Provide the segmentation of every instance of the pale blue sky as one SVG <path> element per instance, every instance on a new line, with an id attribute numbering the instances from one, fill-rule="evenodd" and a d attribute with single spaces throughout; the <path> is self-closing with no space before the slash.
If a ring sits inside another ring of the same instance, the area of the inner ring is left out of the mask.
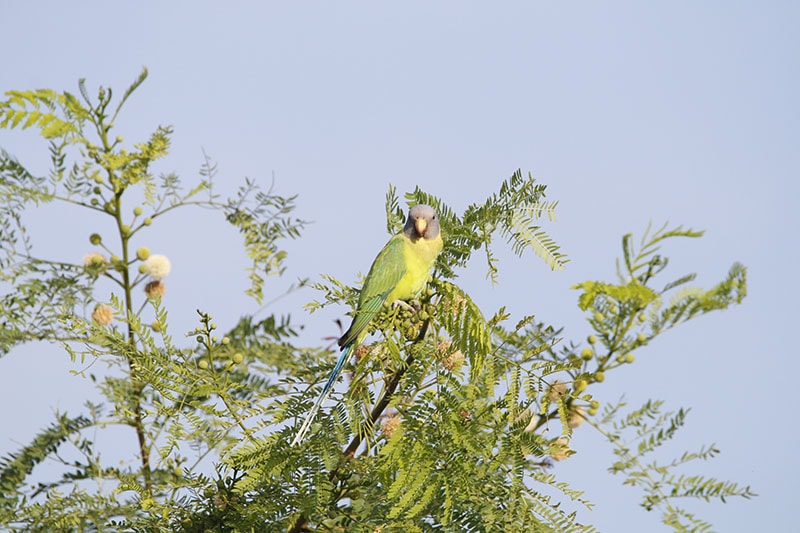
<path id="1" fill-rule="evenodd" d="M 228 192 L 247 175 L 285 195 L 299 194 L 299 215 L 314 221 L 301 241 L 291 242 L 288 277 L 268 286 L 276 295 L 294 278 L 330 273 L 352 284 L 386 240 L 382 201 L 390 182 L 402 193 L 418 185 L 460 209 L 490 193 L 519 166 L 548 185 L 548 199 L 560 201 L 558 222 L 546 226 L 572 260 L 565 272 L 555 274 L 531 254 L 519 260 L 504 251 L 499 286 L 490 286 L 478 261 L 461 280 L 489 312 L 506 303 L 517 318 L 528 313 L 565 328 L 566 337 L 579 340 L 589 333 L 569 286 L 585 279 L 611 278 L 621 234 L 668 221 L 708 231 L 703 240 L 676 242 L 664 251 L 673 258 L 672 275 L 696 270 L 704 287 L 722 278 L 734 260 L 748 265 L 750 293 L 743 306 L 702 318 L 667 334 L 637 354 L 637 364 L 612 373 L 595 394 L 611 401 L 624 392 L 633 405 L 652 397 L 693 409 L 673 451 L 715 442 L 723 454 L 701 468 L 703 473 L 751 485 L 761 496 L 753 500 L 690 507 L 723 531 L 781 531 L 794 521 L 795 496 L 800 492 L 800 441 L 794 422 L 794 387 L 800 368 L 789 337 L 797 322 L 797 246 L 800 149 L 799 6 L 788 2 L 570 3 L 404 2 L 402 8 L 375 3 L 267 3 L 144 2 L 129 10 L 123 3 L 4 3 L 2 13 L 0 91 L 44 87 L 77 91 L 77 78 L 123 90 L 146 65 L 151 76 L 129 102 L 117 126 L 128 142 L 138 141 L 160 123 L 176 127 L 172 155 L 160 168 L 192 179 L 202 161 L 201 147 L 219 162 L 221 192 Z M 233 231 L 203 210 L 166 218 L 138 241 L 173 259 L 167 301 L 176 334 L 193 327 L 198 306 L 214 314 L 222 327 L 232 326 L 240 314 L 256 312 L 257 305 L 244 297 L 244 259 Z M 89 385 L 67 374 L 66 353 L 31 344 L 0 360 L 0 453 L 11 451 L 49 421 L 52 408 L 77 409 Z M 578 431 L 573 442 L 579 453 L 553 470 L 598 505 L 580 517 L 607 532 L 658 530 L 658 516 L 638 508 L 639 493 L 604 472 L 612 460 L 611 449 L 589 430 Z M 51 218 L 44 209 L 31 222 L 41 250 L 65 258 L 81 258 L 89 249 L 90 218 Z M 316 296 L 309 289 L 279 302 L 272 309 L 307 325 L 302 341 L 312 345 L 337 332 L 331 321 L 345 309 L 308 316 L 300 306 Z M 30 133 L 0 131 L 0 145 L 40 172 L 46 171 L 46 146 Z M 358 244 L 344 237 L 355 222 L 361 224 Z M 47 380 L 32 393 L 33 381 Z"/>

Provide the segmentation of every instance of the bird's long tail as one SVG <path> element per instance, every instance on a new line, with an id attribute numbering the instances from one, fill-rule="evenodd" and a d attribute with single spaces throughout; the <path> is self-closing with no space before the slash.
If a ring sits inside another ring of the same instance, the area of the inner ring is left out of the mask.
<path id="1" fill-rule="evenodd" d="M 333 387 L 341 373 L 345 363 L 349 358 L 350 352 L 357 343 L 352 343 L 343 349 L 321 393 L 317 399 L 314 405 L 309 412 L 291 444 L 293 446 L 301 442 L 307 433 L 313 421 L 323 402 L 327 399 L 331 392 Z"/>

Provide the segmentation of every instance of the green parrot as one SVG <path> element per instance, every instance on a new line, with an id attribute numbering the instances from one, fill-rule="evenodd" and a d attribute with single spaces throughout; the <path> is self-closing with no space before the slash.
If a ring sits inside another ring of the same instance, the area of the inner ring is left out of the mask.
<path id="1" fill-rule="evenodd" d="M 443 246 L 439 222 L 432 207 L 420 204 L 411 208 L 403 231 L 392 237 L 376 257 L 364 282 L 354 317 L 349 328 L 338 341 L 341 353 L 323 389 L 292 442 L 292 446 L 302 441 L 321 405 L 328 397 L 352 351 L 362 343 L 367 334 L 367 327 L 385 304 L 412 299 L 422 291 L 430 276 L 430 272 Z"/>

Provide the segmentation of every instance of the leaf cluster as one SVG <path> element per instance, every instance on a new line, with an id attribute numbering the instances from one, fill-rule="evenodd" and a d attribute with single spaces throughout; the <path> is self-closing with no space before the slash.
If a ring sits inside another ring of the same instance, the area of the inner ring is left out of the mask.
<path id="1" fill-rule="evenodd" d="M 564 340 L 565 332 L 529 315 L 514 322 L 504 307 L 485 313 L 456 276 L 479 260 L 493 284 L 499 281 L 496 238 L 522 256 L 528 249 L 557 271 L 569 261 L 539 224 L 554 221 L 557 202 L 545 200 L 546 187 L 518 170 L 491 195 L 458 213 L 443 200 L 418 189 L 405 195 L 405 207 L 392 187 L 386 197 L 387 228 L 392 234 L 401 228 L 407 206 L 424 203 L 438 210 L 445 242 L 428 286 L 410 306 L 387 307 L 372 321 L 370 343 L 360 346 L 333 394 L 300 447 L 288 445 L 336 358 L 329 347 L 301 346 L 298 326 L 288 314 L 240 318 L 232 329 L 221 333 L 212 315 L 199 309 L 197 327 L 175 339 L 163 294 L 163 273 L 154 276 L 145 264 L 150 250 L 133 250 L 131 241 L 170 211 L 192 205 L 218 211 L 239 231 L 250 260 L 248 294 L 261 303 L 268 276 L 285 274 L 287 256 L 280 241 L 299 237 L 306 222 L 294 216 L 296 197 L 281 197 L 247 179 L 232 198 L 222 200 L 214 190 L 217 165 L 205 154 L 198 181 L 187 191 L 176 174 L 156 171 L 169 149 L 173 129 L 160 125 L 145 141 L 128 145 L 111 131 L 124 103 L 147 77 L 144 70 L 118 101 L 102 86 L 93 99 L 81 80 L 78 95 L 45 90 L 9 92 L 0 104 L 0 128 L 36 128 L 48 144 L 52 169 L 47 177 L 34 177 L 22 163 L 0 149 L 0 352 L 31 340 L 60 343 L 104 397 L 102 405 L 86 404 L 84 415 L 60 414 L 27 445 L 0 458 L 0 526 L 10 530 L 243 531 L 594 531 L 578 520 L 577 509 L 592 507 L 582 492 L 559 480 L 552 470 L 573 455 L 571 435 L 587 422 L 608 437 L 618 456 L 612 470 L 643 491 L 643 506 L 660 509 L 665 522 L 677 530 L 708 525 L 675 505 L 673 499 L 751 497 L 751 489 L 675 470 L 717 454 L 714 446 L 665 462 L 649 458 L 683 425 L 686 412 L 663 413 L 659 401 L 622 416 L 621 405 L 601 408 L 590 392 L 613 368 L 634 363 L 634 353 L 667 330 L 706 313 L 736 305 L 746 296 L 746 270 L 736 263 L 724 280 L 709 289 L 687 288 L 694 274 L 659 284 L 668 261 L 659 249 L 669 239 L 702 235 L 682 228 L 648 230 L 637 248 L 626 234 L 617 282 L 590 280 L 577 285 L 579 306 L 595 332 L 583 343 Z M 25 207 L 55 201 L 103 215 L 108 228 L 88 237 L 97 252 L 84 263 L 36 255 L 23 223 Z M 308 309 L 332 305 L 355 308 L 358 289 L 325 274 L 313 286 L 322 295 Z M 131 455 L 122 463 L 111 460 L 96 436 L 116 427 L 131 436 Z M 35 469 L 48 460 L 60 467 L 47 481 L 37 481 Z M 111 283 L 112 295 L 101 299 L 97 293 L 99 280 Z M 145 199 L 133 207 L 131 195 Z"/>
<path id="2" fill-rule="evenodd" d="M 717 499 L 723 502 L 732 497 L 752 498 L 756 495 L 749 486 L 741 487 L 735 483 L 698 475 L 687 475 L 681 472 L 693 461 L 705 461 L 717 455 L 719 451 L 714 445 L 704 446 L 695 452 L 683 452 L 679 457 L 666 461 L 651 459 L 660 447 L 673 438 L 678 430 L 684 425 L 688 410 L 680 409 L 676 412 L 662 411 L 663 401 L 647 401 L 644 405 L 621 416 L 620 412 L 627 404 L 621 400 L 617 404 L 607 406 L 598 427 L 613 445 L 617 459 L 608 470 L 613 474 L 624 475 L 624 484 L 642 488 L 643 496 L 640 505 L 648 510 L 661 509 L 663 522 L 677 531 L 710 531 L 713 526 L 677 504 L 678 500 L 690 498 L 706 500 Z"/>

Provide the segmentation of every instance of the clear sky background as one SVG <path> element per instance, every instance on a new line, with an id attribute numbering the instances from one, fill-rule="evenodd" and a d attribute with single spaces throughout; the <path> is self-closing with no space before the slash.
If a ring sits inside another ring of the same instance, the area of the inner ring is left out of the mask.
<path id="1" fill-rule="evenodd" d="M 581 340 L 589 331 L 570 286 L 585 279 L 612 279 L 622 234 L 666 221 L 708 231 L 704 239 L 673 242 L 663 251 L 672 258 L 671 276 L 698 271 L 697 284 L 707 287 L 723 278 L 732 262 L 741 260 L 749 269 L 749 295 L 742 306 L 696 320 L 669 333 L 637 353 L 637 363 L 613 372 L 593 392 L 601 399 L 614 400 L 624 393 L 633 406 L 653 397 L 693 409 L 671 452 L 716 443 L 723 453 L 698 471 L 750 485 L 760 496 L 754 500 L 688 506 L 723 531 L 784 531 L 794 522 L 800 485 L 795 387 L 800 369 L 795 351 L 798 313 L 797 246 L 800 151 L 800 3 L 778 2 L 689 2 L 479 3 L 475 2 L 331 3 L 158 2 L 122 3 L 5 2 L 0 9 L 0 91 L 46 87 L 77 92 L 77 78 L 123 91 L 145 65 L 151 75 L 127 105 L 116 125 L 128 143 L 141 140 L 160 123 L 176 127 L 172 155 L 158 167 L 193 181 L 205 150 L 219 163 L 219 192 L 230 193 L 247 176 L 283 195 L 299 194 L 297 215 L 312 221 L 301 240 L 285 244 L 290 253 L 287 278 L 271 280 L 267 290 L 277 297 L 294 279 L 328 273 L 352 284 L 385 242 L 384 196 L 391 182 L 402 194 L 418 185 L 459 209 L 485 198 L 519 167 L 548 185 L 548 200 L 559 200 L 558 221 L 545 227 L 572 259 L 565 272 L 555 273 L 531 254 L 519 259 L 503 249 L 499 285 L 484 280 L 484 266 L 477 260 L 460 280 L 489 313 L 505 303 L 517 318 L 529 313 L 565 329 L 567 339 Z M 166 298 L 173 333 L 194 328 L 196 307 L 213 313 L 222 329 L 233 326 L 241 314 L 258 312 L 258 305 L 244 296 L 246 263 L 237 236 L 218 215 L 193 209 L 160 220 L 134 243 L 168 255 L 174 264 Z M 0 454 L 12 451 L 50 421 L 54 408 L 76 412 L 92 389 L 83 379 L 69 376 L 68 354 L 50 346 L 26 345 L 0 360 Z M 580 518 L 608 532 L 657 531 L 659 517 L 638 507 L 640 494 L 606 472 L 614 456 L 592 429 L 577 430 L 573 443 L 579 455 L 556 465 L 554 471 L 597 504 Z M 80 262 L 96 220 L 47 207 L 31 212 L 30 225 L 40 254 Z M 332 319 L 344 316 L 345 308 L 307 316 L 301 305 L 317 297 L 310 288 L 278 301 L 264 312 L 288 313 L 305 327 L 301 342 L 315 345 L 338 332 Z M 47 147 L 32 132 L 0 131 L 0 145 L 40 174 L 47 171 Z"/>

